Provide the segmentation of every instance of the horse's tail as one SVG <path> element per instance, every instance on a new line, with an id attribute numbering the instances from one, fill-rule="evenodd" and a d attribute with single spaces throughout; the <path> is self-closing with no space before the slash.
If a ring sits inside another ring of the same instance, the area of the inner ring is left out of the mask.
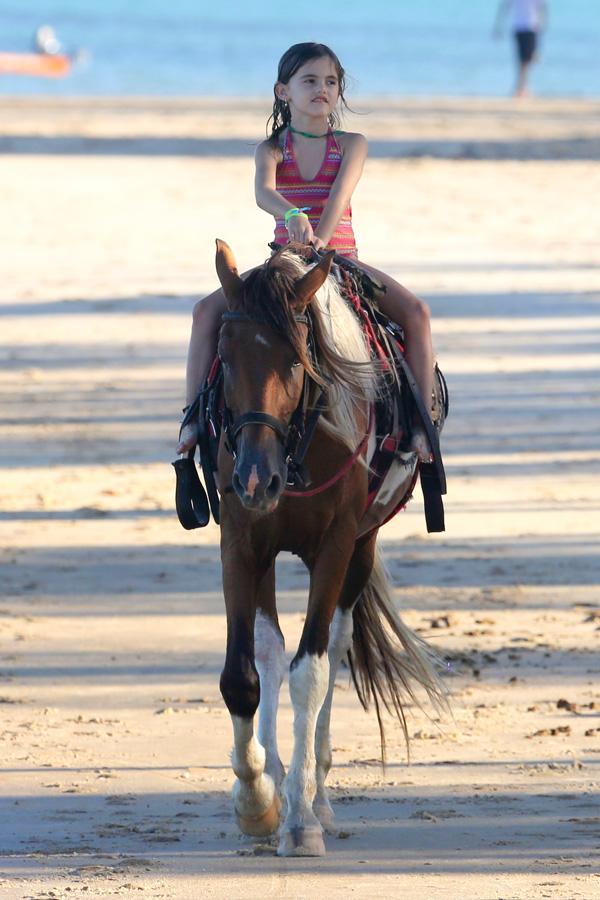
<path id="1" fill-rule="evenodd" d="M 376 712 L 381 740 L 381 758 L 384 765 L 386 747 L 382 708 L 397 716 L 401 724 L 409 753 L 409 738 L 405 712 L 406 701 L 411 700 L 421 706 L 417 692 L 419 687 L 423 688 L 436 709 L 442 711 L 448 708 L 447 691 L 438 674 L 439 659 L 430 646 L 403 623 L 394 607 L 389 580 L 382 560 L 377 550 L 371 575 L 353 610 L 353 644 L 347 655 L 353 680 L 359 699 L 364 709 L 368 709 L 372 700 Z"/>

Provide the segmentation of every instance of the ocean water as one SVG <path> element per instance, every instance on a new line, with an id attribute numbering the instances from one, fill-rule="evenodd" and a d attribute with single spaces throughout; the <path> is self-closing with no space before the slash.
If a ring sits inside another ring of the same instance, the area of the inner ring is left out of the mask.
<path id="1" fill-rule="evenodd" d="M 219 4 L 205 0 L 0 0 L 0 51 L 29 51 L 33 32 L 41 24 L 51 24 L 68 51 L 83 50 L 83 58 L 68 78 L 59 81 L 0 75 L 0 94 L 198 96 L 265 95 L 271 92 L 279 56 L 293 43 L 310 39 L 327 43 L 336 51 L 350 76 L 349 96 L 384 95 L 425 96 L 429 95 L 502 96 L 511 91 L 513 76 L 513 49 L 509 33 L 496 42 L 490 37 L 498 0 L 345 0 L 318 4 L 265 0 L 224 0 Z M 532 72 L 532 87 L 540 96 L 600 96 L 600 0 L 549 0 L 549 28 L 543 39 L 540 62 Z"/>

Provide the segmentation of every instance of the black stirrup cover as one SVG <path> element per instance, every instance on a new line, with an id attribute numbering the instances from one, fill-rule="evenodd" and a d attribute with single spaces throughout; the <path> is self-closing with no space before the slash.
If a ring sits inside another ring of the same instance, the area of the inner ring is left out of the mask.
<path id="1" fill-rule="evenodd" d="M 205 490 L 200 481 L 194 460 L 194 447 L 188 456 L 179 458 L 172 463 L 176 473 L 176 485 L 175 500 L 177 515 L 182 526 L 187 530 L 206 526 L 210 519 L 209 505 Z"/>

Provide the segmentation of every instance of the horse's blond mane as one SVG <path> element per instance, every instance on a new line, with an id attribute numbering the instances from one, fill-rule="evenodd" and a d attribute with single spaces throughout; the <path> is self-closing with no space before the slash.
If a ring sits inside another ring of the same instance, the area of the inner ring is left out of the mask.
<path id="1" fill-rule="evenodd" d="M 316 294 L 310 305 L 313 318 L 318 357 L 318 370 L 327 383 L 328 405 L 322 418 L 322 424 L 353 450 L 364 434 L 359 408 L 364 411 L 365 401 L 372 402 L 377 394 L 378 376 L 378 365 L 372 358 L 357 316 L 343 297 L 334 277 L 330 275 Z M 310 267 L 291 251 L 284 251 L 278 259 L 288 271 L 295 271 L 296 279 L 302 277 Z"/>

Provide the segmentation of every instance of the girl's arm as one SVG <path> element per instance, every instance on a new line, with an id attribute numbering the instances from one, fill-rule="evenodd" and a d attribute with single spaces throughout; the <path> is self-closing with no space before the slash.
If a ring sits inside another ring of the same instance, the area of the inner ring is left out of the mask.
<path id="1" fill-rule="evenodd" d="M 326 203 L 318 225 L 315 231 L 315 243 L 318 248 L 325 247 L 334 233 L 343 211 L 347 208 L 355 188 L 361 176 L 367 155 L 368 147 L 366 138 L 361 134 L 344 134 L 341 141 L 343 154 L 343 159 Z"/>
<path id="2" fill-rule="evenodd" d="M 278 150 L 271 145 L 268 141 L 264 141 L 257 147 L 255 155 L 255 198 L 259 207 L 277 218 L 283 218 L 287 210 L 294 208 L 294 204 L 285 199 L 276 189 L 276 170 L 278 162 Z M 312 242 L 314 237 L 312 227 L 306 215 L 298 215 L 289 219 L 288 230 L 290 240 L 308 244 Z"/>

